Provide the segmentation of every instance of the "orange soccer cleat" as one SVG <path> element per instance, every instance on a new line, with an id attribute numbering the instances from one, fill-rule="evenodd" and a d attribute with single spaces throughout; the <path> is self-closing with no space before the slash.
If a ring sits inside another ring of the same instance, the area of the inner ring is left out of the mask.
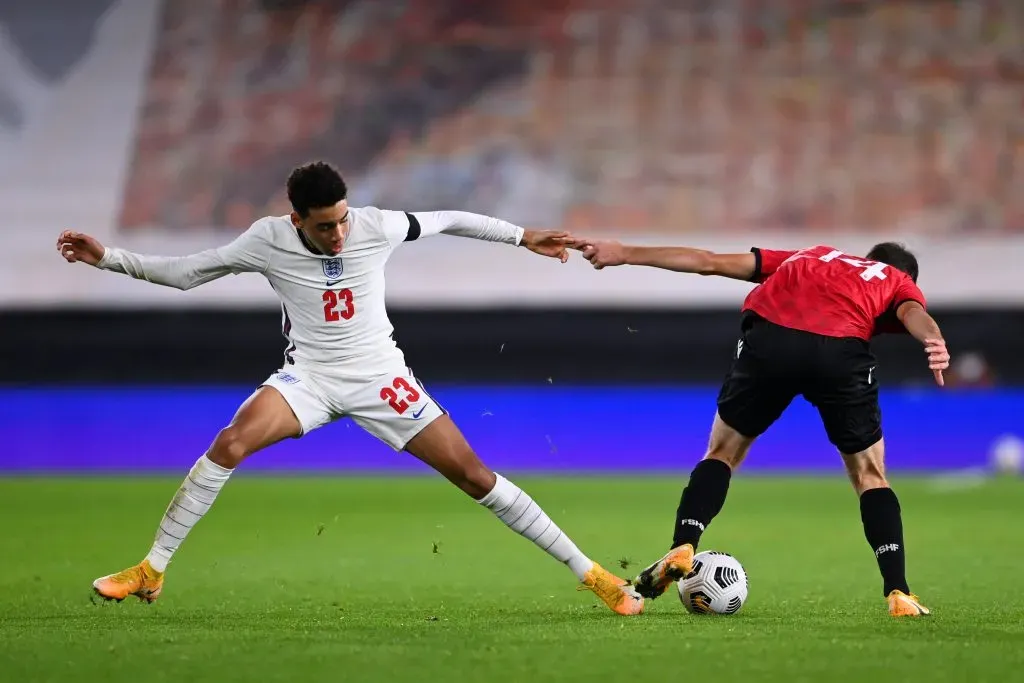
<path id="1" fill-rule="evenodd" d="M 116 573 L 96 579 L 93 583 L 94 593 L 105 600 L 115 600 L 119 602 L 128 596 L 133 595 L 148 603 L 154 602 L 159 596 L 162 590 L 164 572 L 158 572 L 151 566 L 148 560 L 144 560 L 139 564 Z"/>
<path id="2" fill-rule="evenodd" d="M 595 562 L 593 566 L 585 575 L 581 589 L 588 589 L 592 591 L 613 611 L 624 616 L 630 616 L 642 613 L 644 605 L 644 600 L 627 581 L 618 577 L 604 569 Z"/>
<path id="3" fill-rule="evenodd" d="M 918 597 L 912 594 L 906 594 L 898 590 L 892 590 L 887 597 L 889 614 L 894 617 L 907 617 L 930 616 L 930 610 L 921 604 Z"/>
<path id="4" fill-rule="evenodd" d="M 642 571 L 634 581 L 637 592 L 646 598 L 654 599 L 662 595 L 673 582 L 684 577 L 693 570 L 694 549 L 691 544 L 684 544 L 673 549 L 659 560 Z"/>

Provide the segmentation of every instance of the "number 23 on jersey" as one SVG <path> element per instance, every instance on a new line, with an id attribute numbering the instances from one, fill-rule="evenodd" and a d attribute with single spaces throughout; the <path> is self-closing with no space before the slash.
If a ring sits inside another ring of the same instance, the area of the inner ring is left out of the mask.
<path id="1" fill-rule="evenodd" d="M 331 290 L 324 291 L 322 298 L 324 305 L 325 322 L 336 322 L 340 320 L 348 320 L 352 318 L 355 312 L 353 292 L 346 288 L 336 292 Z"/>

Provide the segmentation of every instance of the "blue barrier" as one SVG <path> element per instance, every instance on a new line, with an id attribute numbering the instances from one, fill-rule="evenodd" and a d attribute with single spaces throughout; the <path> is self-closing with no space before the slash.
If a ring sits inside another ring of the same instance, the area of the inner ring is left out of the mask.
<path id="1" fill-rule="evenodd" d="M 430 386 L 434 396 L 446 407 L 484 460 L 499 471 L 576 472 L 649 472 L 688 470 L 703 453 L 715 406 L 716 388 L 684 386 L 556 386 Z M 94 388 L 0 389 L 0 472 L 109 472 L 180 471 L 194 463 L 251 389 L 243 387 L 150 387 L 142 388 Z M 952 470 L 985 465 L 993 441 L 1007 433 L 1024 436 L 1024 390 L 936 390 L 883 390 L 882 405 L 889 466 L 895 470 Z M 416 472 L 423 467 L 407 454 L 395 453 L 346 419 L 297 440 L 290 440 L 250 459 L 245 469 L 283 471 L 323 470 Z M 784 416 L 755 446 L 744 468 L 753 471 L 840 471 L 841 465 L 812 408 L 798 398 Z"/>

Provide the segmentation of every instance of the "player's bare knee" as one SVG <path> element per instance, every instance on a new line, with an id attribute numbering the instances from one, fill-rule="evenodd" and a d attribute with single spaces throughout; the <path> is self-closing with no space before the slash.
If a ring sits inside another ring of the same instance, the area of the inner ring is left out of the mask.
<path id="1" fill-rule="evenodd" d="M 495 474 L 486 466 L 479 462 L 463 468 L 460 473 L 459 480 L 455 482 L 458 487 L 473 498 L 479 500 L 488 494 L 494 487 L 496 480 Z"/>
<path id="2" fill-rule="evenodd" d="M 219 432 L 208 454 L 209 459 L 220 466 L 228 468 L 235 468 L 252 452 L 239 430 L 233 426 L 229 426 Z"/>
<path id="3" fill-rule="evenodd" d="M 865 449 L 851 454 L 844 453 L 842 457 L 851 482 L 858 495 L 868 490 L 878 488 L 890 488 L 886 477 L 884 461 L 884 447 L 880 441 Z"/>
<path id="4" fill-rule="evenodd" d="M 853 483 L 855 491 L 858 496 L 863 495 L 864 492 L 875 489 L 892 488 L 884 477 L 875 478 L 867 477 Z"/>
<path id="5" fill-rule="evenodd" d="M 475 499 L 480 499 L 487 495 L 494 487 L 496 480 L 494 472 L 480 461 L 478 457 L 471 450 L 464 454 L 450 458 L 451 465 L 443 472 L 447 478 L 461 490 Z"/>
<path id="6" fill-rule="evenodd" d="M 890 487 L 883 470 L 874 463 L 866 459 L 860 461 L 857 466 L 848 469 L 849 476 L 852 484 L 857 494 L 860 495 L 865 491 L 878 488 L 888 488 Z"/>
<path id="7" fill-rule="evenodd" d="M 705 459 L 713 459 L 721 461 L 728 465 L 734 470 L 739 467 L 749 451 L 754 439 L 743 435 L 723 421 L 720 416 L 716 414 L 711 433 Z"/>
<path id="8" fill-rule="evenodd" d="M 735 454 L 718 451 L 709 450 L 705 455 L 704 460 L 717 460 L 726 464 L 732 469 L 736 469 L 742 460 L 742 458 L 737 458 Z"/>
<path id="9" fill-rule="evenodd" d="M 712 459 L 721 461 L 728 465 L 734 470 L 738 468 L 748 453 L 752 441 L 742 437 L 737 439 L 712 439 L 705 455 L 705 459 Z"/>

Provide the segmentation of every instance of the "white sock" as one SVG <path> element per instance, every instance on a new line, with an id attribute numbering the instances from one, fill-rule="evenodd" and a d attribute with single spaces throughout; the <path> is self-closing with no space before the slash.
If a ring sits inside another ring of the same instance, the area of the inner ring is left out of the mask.
<path id="1" fill-rule="evenodd" d="M 216 464 L 204 454 L 194 465 L 173 498 L 162 519 L 153 545 L 146 558 L 154 569 L 161 572 L 165 570 L 172 557 L 191 529 L 209 509 L 233 471 Z"/>
<path id="2" fill-rule="evenodd" d="M 582 553 L 567 535 L 557 526 L 531 497 L 517 486 L 497 473 L 495 487 L 478 502 L 489 509 L 503 522 L 514 531 L 530 540 L 554 558 L 567 565 L 581 582 L 594 563 Z"/>

